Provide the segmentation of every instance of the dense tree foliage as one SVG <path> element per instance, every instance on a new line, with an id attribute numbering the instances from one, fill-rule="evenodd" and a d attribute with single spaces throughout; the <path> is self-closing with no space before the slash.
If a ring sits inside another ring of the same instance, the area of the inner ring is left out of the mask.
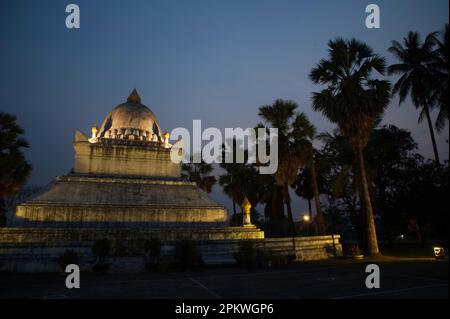
<path id="1" fill-rule="evenodd" d="M 16 123 L 16 117 L 12 115 L 4 113 L 0 113 L 0 227 L 6 224 L 5 210 L 5 201 L 8 196 L 11 196 L 20 191 L 21 188 L 25 183 L 31 173 L 31 165 L 27 162 L 23 153 L 23 149 L 29 147 L 28 142 L 21 136 L 24 134 L 24 130 Z"/>
<path id="2" fill-rule="evenodd" d="M 189 163 L 182 163 L 182 172 L 181 176 L 187 180 L 191 182 L 195 182 L 199 188 L 208 193 L 211 193 L 213 186 L 217 183 L 216 177 L 212 175 L 214 169 L 212 165 L 205 163 L 203 160 L 199 163 L 193 163 L 192 161 Z"/>

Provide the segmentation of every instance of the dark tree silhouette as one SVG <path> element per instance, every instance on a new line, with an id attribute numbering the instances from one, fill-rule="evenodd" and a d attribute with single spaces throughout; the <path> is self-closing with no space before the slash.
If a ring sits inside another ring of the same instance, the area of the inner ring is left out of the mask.
<path id="1" fill-rule="evenodd" d="M 199 163 L 193 163 L 192 161 L 189 163 L 182 163 L 182 172 L 181 176 L 191 182 L 195 182 L 199 188 L 208 193 L 212 192 L 212 188 L 216 183 L 217 181 L 215 176 L 211 175 L 214 167 L 210 164 L 205 163 L 203 160 Z"/>
<path id="2" fill-rule="evenodd" d="M 24 134 L 24 130 L 16 123 L 16 117 L 6 113 L 0 113 L 0 226 L 4 226 L 6 223 L 5 210 L 5 200 L 7 196 L 10 196 L 18 192 L 25 183 L 31 173 L 32 166 L 27 162 L 23 153 L 23 149 L 29 147 L 28 142 L 21 136 Z"/>
<path id="3" fill-rule="evenodd" d="M 433 79 L 432 65 L 435 60 L 435 54 L 433 54 L 433 49 L 435 45 L 435 41 L 436 33 L 432 33 L 427 36 L 424 42 L 421 41 L 419 33 L 410 31 L 403 40 L 403 44 L 397 41 L 392 41 L 392 45 L 389 50 L 401 63 L 390 65 L 388 69 L 389 74 L 397 74 L 401 76 L 393 87 L 392 94 L 398 94 L 400 105 L 409 94 L 415 107 L 420 110 L 419 122 L 426 118 L 428 124 L 436 162 L 439 163 L 439 158 L 430 111 L 434 104 L 433 97 L 433 92 L 435 85 L 435 79 Z"/>
<path id="4" fill-rule="evenodd" d="M 436 36 L 435 40 L 437 48 L 434 52 L 434 60 L 431 66 L 432 70 L 433 90 L 433 97 L 436 101 L 439 111 L 435 124 L 437 131 L 441 132 L 445 126 L 449 119 L 449 67 L 449 25 L 446 24 L 443 32 L 440 33 L 441 36 Z"/>
<path id="5" fill-rule="evenodd" d="M 366 231 L 369 255 L 378 255 L 379 253 L 374 217 L 366 174 L 365 162 L 363 153 L 376 120 L 384 111 L 389 103 L 390 93 L 390 82 L 371 78 L 371 74 L 374 70 L 383 76 L 385 69 L 385 59 L 375 54 L 369 46 L 355 39 L 349 40 L 339 38 L 329 42 L 329 57 L 320 61 L 318 65 L 311 70 L 310 77 L 315 84 L 327 85 L 325 89 L 317 93 L 313 93 L 313 106 L 314 110 L 322 112 L 330 121 L 337 124 L 340 130 L 352 146 L 358 159 L 363 201 L 366 212 Z"/>
<path id="6" fill-rule="evenodd" d="M 296 180 L 298 171 L 301 166 L 309 165 L 310 169 L 314 165 L 313 158 L 313 154 L 312 141 L 315 135 L 315 129 L 304 113 L 295 113 L 298 106 L 295 102 L 278 99 L 271 105 L 264 105 L 259 108 L 259 115 L 268 123 L 273 127 L 278 129 L 278 170 L 274 173 L 275 183 L 283 187 L 283 196 L 287 211 L 289 223 L 289 232 L 294 236 L 295 230 L 291 204 L 291 198 L 289 192 L 289 188 Z M 316 202 L 318 227 L 323 231 L 323 218 L 317 193 Z M 313 178 L 315 178 L 314 173 L 311 169 Z"/>

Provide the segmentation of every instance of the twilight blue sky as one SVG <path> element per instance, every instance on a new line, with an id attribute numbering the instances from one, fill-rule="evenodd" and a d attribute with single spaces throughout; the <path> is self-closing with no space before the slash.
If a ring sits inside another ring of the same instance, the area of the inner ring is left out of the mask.
<path id="1" fill-rule="evenodd" d="M 31 184 L 45 184 L 58 175 L 67 173 L 73 165 L 72 140 L 76 129 L 89 133 L 91 125 L 99 125 L 109 110 L 124 101 L 134 86 L 138 89 L 143 102 L 153 110 L 165 131 L 179 126 L 191 129 L 193 119 L 201 119 L 204 127 L 252 127 L 259 121 L 256 108 L 277 98 L 292 99 L 300 104 L 299 110 L 306 112 L 319 131 L 331 131 L 334 127 L 310 107 L 311 92 L 318 89 L 308 79 L 309 70 L 325 55 L 328 40 L 337 36 L 360 38 L 393 62 L 387 50 L 392 39 L 401 39 L 410 30 L 417 30 L 424 36 L 429 32 L 442 29 L 448 21 L 448 0 L 389 0 L 302 1 L 266 0 L 102 1 L 98 0 L 44 1 L 0 0 L 0 110 L 15 114 L 31 145 L 27 155 L 34 167 Z M 417 124 L 418 113 L 408 101 L 399 108 L 395 98 L 385 115 L 384 121 L 411 130 L 424 156 L 432 157 L 432 150 L 426 123 Z M 81 11 L 81 28 L 70 30 L 65 27 L 65 6 L 70 3 L 79 4 Z M 371 3 L 379 4 L 381 11 L 381 29 L 366 29 L 364 22 L 366 17 L 365 6 Z M 448 159 L 448 127 L 438 138 L 441 158 Z M 216 188 L 212 197 L 229 207 L 230 201 Z M 294 207 L 297 214 L 305 209 L 306 205 L 296 197 Z"/>

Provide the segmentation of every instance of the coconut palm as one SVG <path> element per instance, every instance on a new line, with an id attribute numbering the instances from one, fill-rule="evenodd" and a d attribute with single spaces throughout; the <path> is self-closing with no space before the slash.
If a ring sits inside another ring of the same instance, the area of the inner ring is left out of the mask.
<path id="1" fill-rule="evenodd" d="M 193 163 L 192 161 L 189 163 L 182 163 L 182 172 L 181 176 L 191 182 L 195 182 L 199 188 L 208 193 L 212 192 L 212 188 L 216 183 L 217 181 L 214 175 L 210 175 L 214 169 L 212 165 L 205 163 L 203 160 L 199 163 Z"/>
<path id="2" fill-rule="evenodd" d="M 439 158 L 430 111 L 434 104 L 433 95 L 434 84 L 432 70 L 431 66 L 435 58 L 433 51 L 435 44 L 436 33 L 432 33 L 427 36 L 424 42 L 421 41 L 419 33 L 410 31 L 403 40 L 403 44 L 397 41 L 392 41 L 392 45 L 388 50 L 401 62 L 399 63 L 390 65 L 388 69 L 389 74 L 401 75 L 393 87 L 392 94 L 399 94 L 399 104 L 401 104 L 409 94 L 415 107 L 420 110 L 419 123 L 426 117 L 429 128 L 432 144 L 436 162 L 439 162 Z"/>
<path id="3" fill-rule="evenodd" d="M 442 131 L 449 119 L 449 47 L 449 25 L 446 24 L 443 32 L 440 33 L 443 37 L 436 36 L 435 40 L 437 48 L 434 52 L 434 61 L 431 66 L 432 68 L 432 74 L 435 99 L 439 108 L 439 112 L 435 124 L 435 126 L 438 132 Z"/>
<path id="4" fill-rule="evenodd" d="M 24 148 L 28 148 L 30 144 L 20 135 L 23 135 L 24 131 L 16 122 L 16 117 L 9 114 L 0 112 L 0 226 L 4 225 L 6 221 L 4 214 L 5 207 L 4 202 L 6 197 L 17 193 L 25 183 L 31 172 L 31 166 L 26 160 L 22 150 Z"/>
<path id="5" fill-rule="evenodd" d="M 268 123 L 273 127 L 278 129 L 278 168 L 274 175 L 276 184 L 283 187 L 283 196 L 287 211 L 289 222 L 289 230 L 291 234 L 295 235 L 295 230 L 291 205 L 291 198 L 289 192 L 289 187 L 295 183 L 299 168 L 304 165 L 309 165 L 313 162 L 312 149 L 312 140 L 315 135 L 315 129 L 304 113 L 295 113 L 298 106 L 294 101 L 285 101 L 281 99 L 277 99 L 272 105 L 264 105 L 259 108 L 259 115 Z M 323 217 L 320 208 L 320 203 L 319 201 L 317 218 L 321 221 L 321 228 L 323 224 Z"/>
<path id="6" fill-rule="evenodd" d="M 311 70 L 310 77 L 314 83 L 327 86 L 321 91 L 313 93 L 312 102 L 314 110 L 322 112 L 330 121 L 337 124 L 343 135 L 347 138 L 355 153 L 358 160 L 363 197 L 361 201 L 365 205 L 366 215 L 366 232 L 369 256 L 379 254 L 374 218 L 367 179 L 363 152 L 367 144 L 371 131 L 376 120 L 383 113 L 389 102 L 390 94 L 390 82 L 371 78 L 373 70 L 383 75 L 385 71 L 385 59 L 378 55 L 374 54 L 372 49 L 366 44 L 355 39 L 349 40 L 338 38 L 328 43 L 329 59 L 322 59 L 316 67 Z"/>

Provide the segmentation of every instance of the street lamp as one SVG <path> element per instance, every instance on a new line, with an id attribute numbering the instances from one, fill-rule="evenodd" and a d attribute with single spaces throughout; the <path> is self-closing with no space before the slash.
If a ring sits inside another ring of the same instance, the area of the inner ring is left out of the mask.
<path id="1" fill-rule="evenodd" d="M 307 236 L 311 236 L 310 229 L 311 218 L 308 213 L 302 215 L 302 220 L 304 227 L 305 225 Z"/>
<path id="2" fill-rule="evenodd" d="M 443 247 L 435 247 L 433 248 L 434 254 L 436 259 L 441 259 L 445 258 L 445 251 Z"/>

